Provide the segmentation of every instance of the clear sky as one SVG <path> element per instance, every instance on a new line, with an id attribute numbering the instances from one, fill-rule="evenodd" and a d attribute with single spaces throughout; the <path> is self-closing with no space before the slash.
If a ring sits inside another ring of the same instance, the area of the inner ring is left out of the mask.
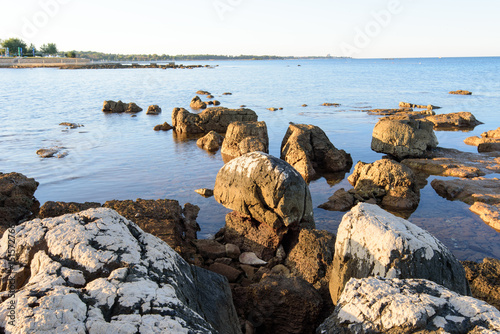
<path id="1" fill-rule="evenodd" d="M 242 54 L 294 56 L 320 55 L 366 57 L 415 57 L 500 56 L 500 1 L 494 0 L 313 0 L 171 0 L 162 1 L 144 0 L 33 0 L 11 1 L 3 0 L 0 9 L 0 39 L 18 37 L 37 46 L 46 43 L 55 42 L 60 50 L 88 50 L 115 53 L 176 54 L 207 54 L 238 55 Z"/>

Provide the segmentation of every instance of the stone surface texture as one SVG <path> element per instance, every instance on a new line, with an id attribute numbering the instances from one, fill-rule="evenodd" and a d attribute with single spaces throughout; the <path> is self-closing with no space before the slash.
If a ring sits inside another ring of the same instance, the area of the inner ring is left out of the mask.
<path id="1" fill-rule="evenodd" d="M 224 139 L 221 135 L 214 131 L 210 131 L 209 133 L 197 140 L 197 145 L 201 148 L 205 150 L 210 152 L 214 152 L 218 150 L 222 145 Z"/>
<path id="2" fill-rule="evenodd" d="M 238 121 L 232 123 L 228 126 L 225 138 L 220 152 L 226 157 L 226 161 L 254 151 L 260 151 L 265 153 L 269 153 L 269 141 L 266 123 L 262 121 L 260 122 L 242 122 Z"/>

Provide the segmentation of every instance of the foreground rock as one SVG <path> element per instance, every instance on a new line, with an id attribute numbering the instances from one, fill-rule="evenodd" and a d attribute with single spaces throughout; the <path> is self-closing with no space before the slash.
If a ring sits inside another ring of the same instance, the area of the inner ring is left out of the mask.
<path id="1" fill-rule="evenodd" d="M 317 330 L 317 334 L 377 333 L 495 333 L 500 331 L 500 311 L 485 302 L 453 292 L 433 282 L 422 279 L 404 279 L 363 278 L 350 280 L 347 285 L 332 316 L 325 321 Z"/>
<path id="2" fill-rule="evenodd" d="M 347 282 L 352 278 L 364 278 L 372 276 L 379 276 L 385 278 L 421 278 L 433 281 L 463 295 L 471 295 L 463 267 L 447 248 L 438 240 L 426 231 L 401 218 L 396 217 L 375 205 L 361 203 L 344 216 L 338 229 L 332 273 L 330 281 L 330 294 L 335 305 L 338 301 Z"/>
<path id="3" fill-rule="evenodd" d="M 485 258 L 482 263 L 467 261 L 462 262 L 465 269 L 466 275 L 471 287 L 472 295 L 477 298 L 486 302 L 500 310 L 500 259 Z"/>
<path id="4" fill-rule="evenodd" d="M 151 115 L 157 115 L 161 113 L 162 109 L 157 105 L 150 105 L 147 110 L 146 114 Z"/>
<path id="5" fill-rule="evenodd" d="M 307 184 L 296 170 L 287 163 L 279 159 L 261 152 L 252 152 L 232 160 L 223 166 L 217 174 L 214 191 L 215 199 L 225 207 L 237 211 L 226 216 L 226 241 L 237 245 L 244 251 L 255 251 L 251 248 L 260 248 L 259 258 L 266 260 L 274 254 L 286 234 L 297 234 L 301 228 L 314 228 L 314 223 L 311 196 Z"/>
<path id="6" fill-rule="evenodd" d="M 472 95 L 472 92 L 464 90 L 458 90 L 456 91 L 450 91 L 449 94 L 460 95 Z"/>
<path id="7" fill-rule="evenodd" d="M 269 142 L 266 123 L 262 121 L 260 122 L 237 122 L 232 123 L 228 126 L 225 138 L 221 150 L 225 162 L 248 153 L 256 151 L 267 153 L 269 153 Z"/>
<path id="8" fill-rule="evenodd" d="M 437 147 L 438 142 L 433 130 L 433 123 L 428 121 L 416 120 L 410 118 L 393 120 L 382 118 L 376 125 L 373 131 L 371 149 L 376 152 L 389 154 L 399 159 L 411 157 L 419 157 L 424 155 L 429 149 Z"/>
<path id="9" fill-rule="evenodd" d="M 339 172 L 349 170 L 352 165 L 352 157 L 343 150 L 338 150 L 330 141 L 322 129 L 316 126 L 303 124 L 290 124 L 281 145 L 281 158 L 293 166 L 302 176 L 304 180 L 309 181 L 317 176 L 318 173 Z"/>
<path id="10" fill-rule="evenodd" d="M 207 108 L 207 104 L 200 99 L 200 97 L 196 96 L 191 100 L 190 105 L 190 107 L 193 109 L 203 109 Z"/>
<path id="11" fill-rule="evenodd" d="M 218 150 L 222 145 L 224 139 L 221 135 L 214 131 L 210 131 L 210 132 L 201 138 L 197 140 L 197 145 L 201 148 L 205 150 L 210 152 L 214 152 Z"/>
<path id="12" fill-rule="evenodd" d="M 431 110 L 436 109 L 440 109 L 440 107 L 431 105 L 422 105 L 414 104 L 406 102 L 400 102 L 399 105 L 400 108 L 413 109 L 426 109 Z"/>
<path id="13" fill-rule="evenodd" d="M 223 277 L 188 264 L 163 241 L 142 231 L 138 226 L 108 208 L 86 210 L 77 214 L 42 220 L 37 219 L 16 227 L 16 262 L 13 273 L 18 291 L 15 296 L 17 309 L 15 327 L 8 323 L 8 308 L 13 298 L 5 299 L 0 305 L 0 324 L 7 332 L 90 333 L 240 333 L 237 316 L 232 301 L 228 284 Z M 1 240 L 0 260 L 1 264 L 0 275 L 3 292 L 8 290 L 7 233 Z"/>
<path id="14" fill-rule="evenodd" d="M 425 120 L 432 122 L 435 130 L 470 130 L 474 129 L 477 125 L 484 124 L 477 120 L 472 113 L 468 112 L 458 112 L 454 113 L 442 114 L 431 116 L 426 117 Z"/>
<path id="15" fill-rule="evenodd" d="M 38 218 L 46 218 L 57 217 L 66 214 L 71 213 L 75 213 L 86 210 L 92 208 L 97 208 L 101 207 L 101 204 L 96 202 L 87 202 L 83 203 L 69 202 L 61 202 L 47 201 L 41 206 L 38 214 Z"/>
<path id="16" fill-rule="evenodd" d="M 230 123 L 237 121 L 252 122 L 257 121 L 257 114 L 252 110 L 243 108 L 241 109 L 229 109 L 221 107 L 207 108 L 201 114 L 193 114 L 182 108 L 175 108 L 172 113 L 172 124 L 174 127 L 176 132 L 180 134 L 195 134 L 206 133 L 213 131 L 220 133 L 225 133 Z"/>
<path id="17" fill-rule="evenodd" d="M 34 194 L 39 184 L 33 178 L 29 178 L 19 173 L 0 173 L 0 233 L 2 233 L 11 226 L 16 225 L 21 221 L 29 218 L 38 213 L 40 204 L 34 196 Z"/>
<path id="18" fill-rule="evenodd" d="M 129 103 L 124 103 L 121 101 L 116 102 L 111 100 L 107 101 L 104 101 L 102 111 L 108 113 L 124 113 L 122 112 L 131 113 L 136 113 L 142 111 L 143 109 L 138 106 L 133 102 Z"/>
<path id="19" fill-rule="evenodd" d="M 366 201 L 373 199 L 384 208 L 394 211 L 405 210 L 413 210 L 417 208 L 420 200 L 420 195 L 416 178 L 413 172 L 409 167 L 389 159 L 383 159 L 370 164 L 359 162 L 355 167 L 353 174 L 348 177 L 348 180 L 354 188 L 354 196 L 359 201 Z"/>

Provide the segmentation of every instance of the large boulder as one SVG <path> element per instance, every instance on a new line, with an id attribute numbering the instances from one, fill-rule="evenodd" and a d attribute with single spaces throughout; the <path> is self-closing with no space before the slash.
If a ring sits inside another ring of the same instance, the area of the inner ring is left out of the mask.
<path id="1" fill-rule="evenodd" d="M 409 157 L 419 157 L 424 155 L 428 149 L 437 147 L 438 142 L 433 129 L 434 125 L 432 122 L 423 120 L 416 120 L 409 117 L 397 118 L 399 119 L 383 118 L 375 125 L 372 136 L 371 149 L 376 152 L 389 154 L 399 159 L 403 159 Z"/>
<path id="2" fill-rule="evenodd" d="M 26 219 L 38 212 L 40 203 L 35 199 L 34 194 L 39 184 L 33 178 L 29 178 L 19 173 L 11 173 L 5 174 L 0 172 L 0 233 L 3 233 L 6 229 L 24 219 Z"/>
<path id="3" fill-rule="evenodd" d="M 224 206 L 235 211 L 248 218 L 245 224 L 252 231 L 259 229 L 265 230 L 268 239 L 274 236 L 279 243 L 288 232 L 297 232 L 302 228 L 314 228 L 314 221 L 311 196 L 307 184 L 296 170 L 285 161 L 261 152 L 252 152 L 232 160 L 223 166 L 217 175 L 214 190 L 215 199 Z M 250 238 L 254 233 L 248 233 L 243 238 Z M 241 231 L 249 231 L 245 226 Z M 260 239 L 251 241 L 258 243 Z M 278 244 L 272 244 L 277 248 Z"/>
<path id="4" fill-rule="evenodd" d="M 431 280 L 463 295 L 471 295 L 463 267 L 449 250 L 438 240 L 426 231 L 401 218 L 394 216 L 375 205 L 360 203 L 344 216 L 338 229 L 332 273 L 330 281 L 330 294 L 335 305 L 338 301 L 346 283 L 352 278 L 363 278 L 373 276 L 378 276 L 386 278 L 421 278 Z"/>
<path id="5" fill-rule="evenodd" d="M 350 169 L 352 165 L 352 157 L 343 150 L 338 150 L 330 141 L 322 129 L 316 126 L 303 124 L 290 124 L 281 145 L 281 158 L 293 166 L 302 176 L 306 181 L 310 181 L 320 172 L 326 172 L 328 173 L 345 171 Z"/>
<path id="6" fill-rule="evenodd" d="M 0 267 L 1 291 L 17 289 L 16 295 L 4 300 L 0 305 L 0 324 L 7 332 L 26 333 L 167 333 L 240 333 L 238 320 L 227 281 L 221 276 L 188 264 L 163 241 L 143 231 L 136 225 L 110 209 L 98 208 L 56 218 L 37 219 L 15 227 L 15 260 L 11 276 L 9 271 L 8 232 L 2 237 L 0 251 Z M 8 315 L 13 301 L 16 305 L 15 323 L 9 323 Z M 10 282 L 15 282 L 16 286 L 10 286 Z"/>
<path id="7" fill-rule="evenodd" d="M 373 198 L 376 199 L 377 203 L 390 210 L 412 210 L 417 208 L 420 199 L 420 195 L 415 176 L 413 172 L 409 167 L 389 159 L 383 159 L 370 164 L 359 162 L 356 165 L 353 174 L 348 177 L 348 180 L 354 187 L 355 194 L 361 199 L 365 201 Z"/>
<path id="8" fill-rule="evenodd" d="M 209 133 L 202 137 L 197 140 L 197 145 L 201 148 L 205 150 L 210 152 L 214 152 L 218 150 L 222 145 L 224 139 L 221 135 L 214 131 L 210 131 Z"/>
<path id="9" fill-rule="evenodd" d="M 452 113 L 435 115 L 426 117 L 425 120 L 432 122 L 435 130 L 455 130 L 459 129 L 464 130 L 469 130 L 473 129 L 478 125 L 483 124 L 482 122 L 478 121 L 472 113 L 468 112 L 455 112 L 457 113 Z"/>
<path id="10" fill-rule="evenodd" d="M 402 279 L 365 278 L 363 279 L 351 279 L 346 286 L 344 291 L 334 312 L 317 330 L 316 334 L 381 333 L 401 334 L 420 333 L 436 334 L 445 333 L 500 333 L 500 311 L 485 302 L 453 292 L 433 282 L 423 279 Z"/>
<path id="11" fill-rule="evenodd" d="M 266 123 L 262 121 L 260 122 L 241 122 L 237 121 L 232 123 L 228 126 L 225 138 L 221 148 L 221 152 L 226 161 L 230 160 L 250 152 L 259 151 L 266 153 L 269 153 L 269 142 Z"/>
<path id="12" fill-rule="evenodd" d="M 214 131 L 220 133 L 225 133 L 230 123 L 237 121 L 257 121 L 258 118 L 256 113 L 252 110 L 244 108 L 238 109 L 229 109 L 222 107 L 215 107 L 209 108 L 198 114 L 192 113 L 182 108 L 174 108 L 172 115 L 172 124 L 178 134 L 196 134 L 207 133 L 213 130 Z"/>
<path id="13" fill-rule="evenodd" d="M 142 111 L 143 109 L 138 106 L 133 102 L 128 103 L 124 103 L 121 101 L 116 102 L 111 100 L 107 100 L 109 101 L 104 101 L 102 111 L 106 113 L 121 113 L 125 112 L 130 113 L 136 113 Z"/>

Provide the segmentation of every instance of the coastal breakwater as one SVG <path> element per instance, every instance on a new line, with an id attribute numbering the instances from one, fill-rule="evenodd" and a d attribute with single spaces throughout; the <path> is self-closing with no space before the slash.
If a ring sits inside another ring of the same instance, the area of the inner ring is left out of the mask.
<path id="1" fill-rule="evenodd" d="M 146 68 L 175 69 L 189 69 L 207 67 L 212 67 L 209 65 L 191 65 L 175 64 L 175 62 L 169 62 L 160 64 L 153 62 L 148 63 L 124 62 L 108 62 L 94 61 L 84 58 L 45 58 L 38 57 L 34 58 L 0 58 L 0 68 L 48 68 L 71 69 L 120 69 L 137 68 L 141 69 Z"/>

